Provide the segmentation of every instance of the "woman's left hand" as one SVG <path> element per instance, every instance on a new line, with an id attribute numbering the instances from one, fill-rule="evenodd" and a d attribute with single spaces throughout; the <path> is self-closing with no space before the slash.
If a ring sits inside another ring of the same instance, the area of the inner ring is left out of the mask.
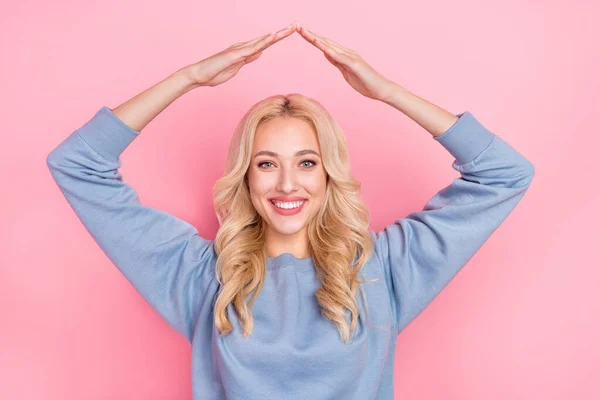
<path id="1" fill-rule="evenodd" d="M 363 95 L 372 99 L 384 101 L 391 93 L 395 84 L 383 76 L 374 69 L 357 54 L 354 50 L 345 48 L 329 39 L 309 31 L 306 28 L 299 26 L 297 32 L 305 39 L 316 47 L 323 51 L 325 58 L 340 70 L 345 80 L 356 90 Z"/>

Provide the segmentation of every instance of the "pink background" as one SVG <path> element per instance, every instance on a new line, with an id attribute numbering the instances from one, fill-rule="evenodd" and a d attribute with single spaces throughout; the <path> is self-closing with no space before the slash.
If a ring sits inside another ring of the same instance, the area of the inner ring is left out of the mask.
<path id="1" fill-rule="evenodd" d="M 4 189 L 0 201 L 0 265 L 0 399 L 191 399 L 190 345 L 158 316 L 102 253 L 51 179 L 44 160 L 48 152 L 104 105 L 115 107 L 185 65 L 204 59 L 236 42 L 248 40 L 295 22 L 353 49 L 382 74 L 420 96 L 456 114 L 467 110 L 534 163 L 537 175 L 525 198 L 457 277 L 398 338 L 395 366 L 395 399 L 600 399 L 597 381 L 600 376 L 599 226 L 598 129 L 599 82 L 598 3 L 590 1 L 459 1 L 399 2 L 393 1 L 211 2 L 127 2 L 109 0 L 93 2 L 13 2 L 0 13 L 2 112 L 0 172 Z M 430 134 L 399 111 L 358 94 L 316 48 L 296 34 L 266 50 L 258 60 L 242 68 L 236 77 L 216 88 L 199 88 L 183 96 L 152 121 L 123 155 L 122 172 L 145 204 L 162 209 L 194 224 L 203 236 L 214 240 L 218 224 L 212 210 L 211 187 L 223 171 L 227 143 L 237 122 L 252 104 L 272 94 L 298 92 L 318 99 L 337 119 L 346 133 L 355 176 L 363 182 L 363 197 L 371 209 L 374 231 L 413 211 L 459 175 L 450 167 L 454 157 L 432 139 Z"/>

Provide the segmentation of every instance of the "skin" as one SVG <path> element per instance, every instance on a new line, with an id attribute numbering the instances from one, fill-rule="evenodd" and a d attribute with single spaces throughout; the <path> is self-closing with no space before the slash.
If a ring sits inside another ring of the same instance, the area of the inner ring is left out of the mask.
<path id="1" fill-rule="evenodd" d="M 310 125 L 304 121 L 292 118 L 278 118 L 261 125 L 258 129 L 253 146 L 252 154 L 265 150 L 279 153 L 278 157 L 260 156 L 252 160 L 248 173 L 248 182 L 253 204 L 257 211 L 267 223 L 266 240 L 266 252 L 268 257 L 275 257 L 283 253 L 289 253 L 298 258 L 309 257 L 308 247 L 307 226 L 322 205 L 326 188 L 326 173 L 318 156 L 310 155 L 294 157 L 294 152 L 305 149 L 312 149 L 320 153 L 317 137 Z M 234 75 L 245 64 L 255 61 L 264 50 L 276 42 L 296 32 L 313 45 L 323 51 L 325 58 L 340 70 L 345 80 L 360 93 L 370 98 L 381 100 L 386 96 L 391 82 L 371 68 L 357 53 L 321 36 L 316 35 L 297 24 L 293 24 L 288 27 L 269 36 L 259 38 L 243 45 L 258 46 L 245 60 L 233 65 Z M 269 199 L 280 195 L 295 195 L 309 198 L 300 214 L 290 216 L 283 216 L 276 213 Z"/>
<path id="2" fill-rule="evenodd" d="M 264 50 L 294 33 L 298 34 L 309 43 L 321 51 L 326 59 L 340 71 L 344 78 L 356 91 L 365 96 L 385 103 L 399 110 L 436 137 L 447 131 L 458 119 L 455 115 L 415 95 L 382 75 L 367 63 L 357 52 L 302 27 L 298 24 L 292 24 L 286 28 L 245 42 L 237 43 L 218 53 L 198 62 L 188 65 L 112 110 L 117 117 L 134 130 L 139 132 L 171 103 L 184 94 L 200 86 L 216 86 L 231 79 L 244 66 L 258 59 Z M 297 164 L 292 163 L 291 154 L 298 149 L 309 146 L 317 147 L 315 132 L 310 136 L 307 129 L 302 129 L 294 121 L 286 120 L 282 127 L 267 129 L 257 143 L 266 150 L 275 150 L 282 155 L 273 172 L 257 171 L 253 165 L 250 173 L 253 177 L 251 191 L 256 197 L 255 206 L 272 226 L 267 244 L 269 256 L 276 256 L 286 251 L 299 258 L 308 257 L 307 244 L 303 229 L 309 217 L 318 210 L 320 196 L 323 192 L 322 179 L 316 172 L 301 172 Z M 297 191 L 299 195 L 310 195 L 313 202 L 301 219 L 282 221 L 271 214 L 266 206 L 265 197 L 269 191 L 286 193 Z M 280 133 L 286 139 L 273 142 L 274 132 Z M 321 165 L 317 170 L 323 170 Z"/>
<path id="3" fill-rule="evenodd" d="M 256 133 L 252 152 L 253 158 L 248 171 L 248 181 L 252 202 L 257 211 L 267 223 L 266 238 L 266 252 L 268 257 L 275 257 L 283 253 L 289 253 L 298 258 L 309 257 L 308 248 L 307 225 L 323 204 L 326 187 L 326 172 L 319 157 L 321 153 L 316 133 L 309 123 L 299 119 L 282 117 L 274 119 L 260 125 Z M 279 215 L 269 199 L 276 196 L 300 196 L 308 199 L 300 213 L 290 216 Z M 295 156 L 295 152 L 306 149 L 314 150 L 319 155 L 309 154 Z M 275 152 L 278 156 L 261 155 L 254 157 L 257 153 L 264 150 Z"/>
<path id="4" fill-rule="evenodd" d="M 296 151 L 306 149 L 318 149 L 317 135 L 306 122 L 294 119 L 279 118 L 261 126 L 253 144 L 253 154 L 262 150 L 278 152 L 279 157 L 266 160 L 262 155 L 260 161 L 270 161 L 267 167 L 259 167 L 255 159 L 249 169 L 249 185 L 253 204 L 268 224 L 266 247 L 268 257 L 275 257 L 283 253 L 289 253 L 298 258 L 309 257 L 308 249 L 307 224 L 321 207 L 326 187 L 326 174 L 317 156 L 310 156 L 319 164 L 309 167 L 302 163 L 308 156 L 294 157 Z M 211 68 L 206 67 L 206 61 L 201 62 L 198 69 L 202 84 L 217 84 L 229 79 L 238 72 L 242 66 L 258 59 L 265 49 L 296 32 L 312 45 L 322 51 L 325 58 L 340 71 L 347 83 L 364 96 L 390 105 L 404 113 L 434 136 L 439 136 L 455 123 L 458 118 L 447 111 L 413 94 L 382 75 L 370 65 L 355 51 L 342 46 L 332 40 L 316 34 L 297 24 L 292 24 L 286 28 L 244 43 L 236 44 L 217 56 L 217 61 L 209 59 L 209 65 L 215 70 L 207 75 Z M 275 212 L 268 198 L 280 195 L 299 195 L 309 199 L 301 213 L 293 216 L 281 216 Z M 220 61 L 219 56 L 225 61 Z"/>

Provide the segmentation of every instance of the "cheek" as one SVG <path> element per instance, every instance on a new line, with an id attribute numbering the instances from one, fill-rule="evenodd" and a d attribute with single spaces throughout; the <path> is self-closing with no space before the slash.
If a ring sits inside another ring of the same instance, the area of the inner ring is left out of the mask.
<path id="1" fill-rule="evenodd" d="M 326 181 L 323 177 L 318 175 L 308 177 L 303 186 L 311 193 L 315 196 L 321 196 L 325 193 L 326 187 Z"/>
<path id="2" fill-rule="evenodd" d="M 258 208 L 260 203 L 264 200 L 266 196 L 273 192 L 276 183 L 272 183 L 267 179 L 262 178 L 257 180 L 256 177 L 250 177 L 248 183 L 250 195 L 254 204 Z"/>

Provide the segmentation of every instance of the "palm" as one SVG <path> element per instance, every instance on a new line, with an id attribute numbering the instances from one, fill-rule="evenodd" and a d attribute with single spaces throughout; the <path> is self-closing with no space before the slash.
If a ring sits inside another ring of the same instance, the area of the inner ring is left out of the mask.
<path id="1" fill-rule="evenodd" d="M 359 76 L 367 76 L 367 77 L 371 74 L 377 74 L 377 72 L 373 70 L 364 72 L 360 75 L 356 73 L 350 68 L 338 62 L 325 53 L 324 54 L 325 58 L 329 61 L 335 66 L 339 69 L 347 83 L 360 93 L 365 96 L 373 99 L 377 98 L 378 94 L 373 92 L 369 88 L 373 85 L 368 85 L 364 83 L 364 78 L 359 78 Z M 372 79 L 367 78 L 370 82 Z M 355 67 L 360 69 L 360 66 Z"/>
<path id="2" fill-rule="evenodd" d="M 259 57 L 265 49 L 296 31 L 313 45 L 323 51 L 324 56 L 335 66 L 339 69 L 347 83 L 364 96 L 374 99 L 384 100 L 393 88 L 393 83 L 380 74 L 361 58 L 354 50 L 348 49 L 326 38 L 315 34 L 296 24 L 292 24 L 288 27 L 268 35 L 262 36 L 247 42 L 237 43 L 219 53 L 192 65 L 188 67 L 189 74 L 194 82 L 200 86 L 216 86 L 229 80 L 245 65 L 254 61 Z"/>
<path id="3" fill-rule="evenodd" d="M 392 88 L 393 83 L 375 70 L 358 55 L 354 50 L 348 49 L 330 40 L 313 33 L 301 27 L 298 31 L 307 41 L 314 45 L 322 51 L 326 59 L 339 69 L 346 81 L 356 90 L 363 95 L 370 98 L 380 100 L 384 99 Z"/>
<path id="4" fill-rule="evenodd" d="M 222 51 L 214 55 L 189 66 L 186 69 L 191 80 L 196 84 L 200 86 L 216 86 L 231 79 L 243 66 L 256 60 L 262 53 L 265 49 L 293 33 L 296 28 L 293 24 L 285 28 L 271 34 L 261 36 L 250 41 L 237 43 Z"/>
<path id="5" fill-rule="evenodd" d="M 262 51 L 259 51 L 249 56 L 244 58 L 240 61 L 224 69 L 221 67 L 216 68 L 216 71 L 205 71 L 205 75 L 208 77 L 206 86 L 216 86 L 229 80 L 236 75 L 243 65 L 247 64 L 257 59 L 262 53 Z"/>

